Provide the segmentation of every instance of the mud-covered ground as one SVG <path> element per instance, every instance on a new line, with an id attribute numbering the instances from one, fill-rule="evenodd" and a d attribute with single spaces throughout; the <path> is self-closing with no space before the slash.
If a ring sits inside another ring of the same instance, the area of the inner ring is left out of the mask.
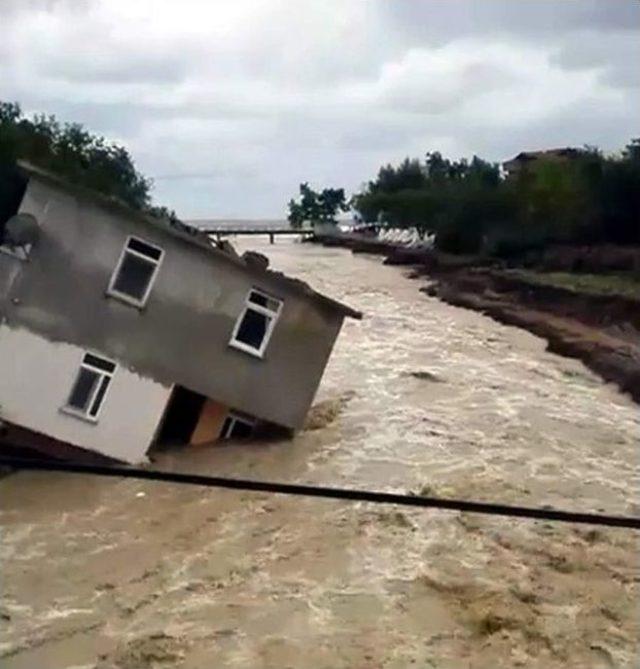
<path id="1" fill-rule="evenodd" d="M 640 655 L 639 538 L 633 532 L 385 507 L 53 474 L 22 473 L 0 480 L 2 594 L 0 660 L 2 668 L 283 667 L 364 668 L 637 667 Z M 314 286 L 365 311 L 365 320 L 346 324 L 324 378 L 307 430 L 288 443 L 216 446 L 165 455 L 154 466 L 181 470 L 435 494 L 573 509 L 640 514 L 640 413 L 637 406 L 578 363 L 546 352 L 544 342 L 527 333 L 419 294 L 400 268 L 381 266 L 379 259 L 280 240 L 273 246 L 263 245 L 274 266 L 309 280 Z"/>

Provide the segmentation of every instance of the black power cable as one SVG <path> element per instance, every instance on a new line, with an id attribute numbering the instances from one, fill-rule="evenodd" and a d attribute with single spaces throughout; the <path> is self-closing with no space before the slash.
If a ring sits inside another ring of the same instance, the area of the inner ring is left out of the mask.
<path id="1" fill-rule="evenodd" d="M 82 464 L 52 460 L 34 459 L 0 456 L 0 465 L 18 469 L 67 472 L 195 485 L 209 487 L 312 497 L 450 510 L 473 513 L 551 521 L 640 529 L 640 518 L 634 517 L 563 511 L 547 508 L 536 508 L 489 503 L 352 489 L 337 488 L 210 476 L 119 466 Z"/>

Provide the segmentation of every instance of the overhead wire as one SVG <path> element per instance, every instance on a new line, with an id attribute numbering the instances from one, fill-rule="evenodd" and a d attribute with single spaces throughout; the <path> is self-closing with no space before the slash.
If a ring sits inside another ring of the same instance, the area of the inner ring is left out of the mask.
<path id="1" fill-rule="evenodd" d="M 540 508 L 419 495 L 394 493 L 353 488 L 340 488 L 323 486 L 204 475 L 126 466 L 78 463 L 49 459 L 0 456 L 0 466 L 23 470 L 75 473 L 108 477 L 124 478 L 216 488 L 298 496 L 394 505 L 427 509 L 434 509 L 545 521 L 583 524 L 634 529 L 640 529 L 640 518 L 599 513 L 559 510 L 548 506 Z"/>

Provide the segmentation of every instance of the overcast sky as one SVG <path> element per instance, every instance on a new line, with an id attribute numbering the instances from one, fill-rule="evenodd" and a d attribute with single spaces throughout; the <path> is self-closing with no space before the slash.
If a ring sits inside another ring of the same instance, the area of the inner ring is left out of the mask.
<path id="1" fill-rule="evenodd" d="M 353 190 L 376 173 L 379 165 L 436 149 L 451 157 L 478 155 L 500 162 L 523 149 L 590 144 L 614 151 L 640 131 L 640 1 L 629 0 L 0 0 L 0 99 L 19 101 L 27 112 L 55 113 L 62 120 L 78 121 L 131 149 L 140 170 L 155 179 L 154 200 L 175 208 L 181 217 L 279 217 L 301 181 Z"/>

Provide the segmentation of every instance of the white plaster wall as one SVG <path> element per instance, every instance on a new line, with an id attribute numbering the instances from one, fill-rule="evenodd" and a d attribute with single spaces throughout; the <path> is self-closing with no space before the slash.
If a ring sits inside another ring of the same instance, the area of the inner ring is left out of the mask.
<path id="1" fill-rule="evenodd" d="M 85 351 L 77 346 L 51 342 L 24 329 L 13 329 L 0 322 L 0 418 L 69 443 L 89 449 L 132 463 L 143 461 L 168 401 L 171 388 L 133 373 L 118 365 L 104 400 L 97 423 L 91 423 L 61 412 L 60 408 L 65 404 Z"/>

